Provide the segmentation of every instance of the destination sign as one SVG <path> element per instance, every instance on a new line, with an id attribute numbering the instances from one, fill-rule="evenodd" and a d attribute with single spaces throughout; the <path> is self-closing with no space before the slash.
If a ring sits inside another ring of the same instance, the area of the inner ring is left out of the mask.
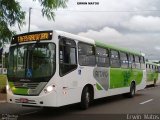
<path id="1" fill-rule="evenodd" d="M 27 42 L 38 41 L 51 40 L 52 38 L 53 31 L 41 31 L 37 32 L 33 32 L 21 34 L 19 35 L 13 36 L 11 44 L 20 43 Z"/>

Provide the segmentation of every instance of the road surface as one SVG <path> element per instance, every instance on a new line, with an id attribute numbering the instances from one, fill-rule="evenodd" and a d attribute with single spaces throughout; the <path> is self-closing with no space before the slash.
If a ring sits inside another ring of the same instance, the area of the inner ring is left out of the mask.
<path id="1" fill-rule="evenodd" d="M 84 111 L 79 109 L 79 108 L 78 104 L 57 108 L 47 109 L 37 108 L 23 107 L 19 105 L 15 105 L 6 103 L 0 103 L 0 119 L 9 118 L 14 118 L 19 120 L 23 119 L 24 120 L 45 120 L 70 120 L 74 119 L 83 120 L 83 119 L 88 120 L 90 119 L 95 120 L 99 119 L 112 120 L 126 120 L 139 119 L 152 120 L 153 118 L 156 120 L 160 120 L 160 86 L 155 86 L 157 87 L 150 87 L 143 90 L 137 92 L 135 97 L 133 98 L 125 98 L 125 97 L 121 95 L 95 100 L 91 107 L 90 108 Z"/>

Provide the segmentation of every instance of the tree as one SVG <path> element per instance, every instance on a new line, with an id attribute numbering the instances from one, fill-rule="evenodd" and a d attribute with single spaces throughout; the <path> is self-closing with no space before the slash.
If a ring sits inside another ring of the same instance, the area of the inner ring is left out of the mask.
<path id="1" fill-rule="evenodd" d="M 0 0 L 0 48 L 5 42 L 9 42 L 10 41 L 12 36 L 17 32 L 12 30 L 11 31 L 11 27 L 15 26 L 17 24 L 19 28 L 20 29 L 22 25 L 23 25 L 26 23 L 24 22 L 25 18 L 25 11 L 23 11 L 21 6 L 20 5 L 18 1 L 14 0 Z M 61 7 L 61 8 L 65 8 L 66 6 L 66 2 L 69 0 L 38 0 L 40 4 L 41 4 L 42 8 L 41 13 L 42 11 L 42 16 L 46 16 L 49 20 L 54 20 L 55 14 L 54 15 L 54 10 Z M 37 1 L 37 0 L 33 0 L 33 1 Z"/>

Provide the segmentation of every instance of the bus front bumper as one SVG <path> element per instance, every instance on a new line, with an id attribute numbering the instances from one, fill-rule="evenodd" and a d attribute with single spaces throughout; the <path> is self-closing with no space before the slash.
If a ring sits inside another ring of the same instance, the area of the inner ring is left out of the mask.
<path id="1" fill-rule="evenodd" d="M 52 91 L 52 92 L 37 96 L 27 96 L 19 95 L 15 95 L 11 92 L 8 92 L 7 90 L 7 102 L 9 103 L 20 104 L 26 106 L 32 106 L 47 107 L 58 107 L 57 104 L 57 100 L 56 102 L 57 98 L 56 99 L 57 95 L 56 91 Z"/>

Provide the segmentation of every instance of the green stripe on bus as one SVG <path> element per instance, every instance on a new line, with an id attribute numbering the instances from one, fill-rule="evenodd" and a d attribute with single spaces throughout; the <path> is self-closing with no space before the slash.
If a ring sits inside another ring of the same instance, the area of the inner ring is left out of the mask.
<path id="1" fill-rule="evenodd" d="M 142 80 L 143 75 L 143 71 L 142 70 L 134 69 L 130 70 L 132 69 L 118 68 L 111 68 L 110 71 L 110 89 L 117 88 L 126 87 L 130 86 L 131 81 L 135 80 L 136 81 L 136 85 L 140 84 Z"/>
<path id="2" fill-rule="evenodd" d="M 28 95 L 28 89 L 24 88 L 15 88 L 14 84 L 12 83 L 14 82 L 9 82 L 10 87 L 14 95 L 15 94 Z"/>
<path id="3" fill-rule="evenodd" d="M 107 44 L 102 43 L 98 41 L 96 41 L 96 45 L 100 47 L 112 49 L 124 52 L 137 55 L 140 56 L 141 56 L 141 52 L 138 52 L 124 48 L 119 47 Z"/>
<path id="4" fill-rule="evenodd" d="M 147 74 L 147 81 L 151 81 L 158 80 L 158 74 L 159 73 L 155 72 L 148 71 Z"/>
<path id="5" fill-rule="evenodd" d="M 96 82 L 96 86 L 97 90 L 103 90 L 101 86 L 97 83 Z"/>

